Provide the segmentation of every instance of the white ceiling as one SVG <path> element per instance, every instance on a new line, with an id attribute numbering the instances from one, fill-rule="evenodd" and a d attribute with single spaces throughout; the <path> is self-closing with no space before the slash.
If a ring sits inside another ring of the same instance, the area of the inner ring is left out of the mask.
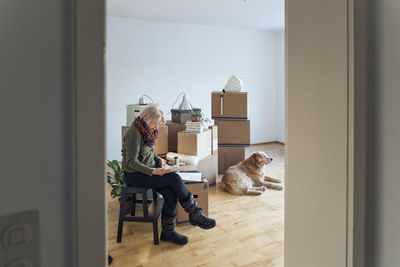
<path id="1" fill-rule="evenodd" d="M 216 26 L 240 28 L 267 30 L 280 30 L 284 28 L 284 0 L 107 0 L 107 16 L 124 17 L 149 20 L 194 24 L 214 25 Z"/>

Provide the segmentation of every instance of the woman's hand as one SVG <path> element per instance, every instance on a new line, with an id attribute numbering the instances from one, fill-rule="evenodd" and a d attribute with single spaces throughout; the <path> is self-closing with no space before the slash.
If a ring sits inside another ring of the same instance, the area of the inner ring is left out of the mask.
<path id="1" fill-rule="evenodd" d="M 167 173 L 170 173 L 171 171 L 170 169 L 160 168 L 155 168 L 152 173 L 153 175 L 157 175 L 161 176 Z"/>
<path id="2" fill-rule="evenodd" d="M 163 168 L 163 170 L 165 166 L 165 162 L 161 159 L 158 163 L 158 167 Z"/>

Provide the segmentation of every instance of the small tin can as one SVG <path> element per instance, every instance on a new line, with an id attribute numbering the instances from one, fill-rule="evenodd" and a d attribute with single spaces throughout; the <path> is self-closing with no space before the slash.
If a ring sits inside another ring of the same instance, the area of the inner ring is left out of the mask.
<path id="1" fill-rule="evenodd" d="M 179 159 L 176 155 L 174 158 L 174 165 L 179 166 Z"/>

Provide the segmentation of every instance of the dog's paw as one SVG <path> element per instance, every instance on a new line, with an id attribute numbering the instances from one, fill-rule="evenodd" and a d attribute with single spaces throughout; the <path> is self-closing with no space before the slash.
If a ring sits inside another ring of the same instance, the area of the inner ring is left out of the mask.
<path id="1" fill-rule="evenodd" d="M 264 191 L 268 190 L 267 189 L 265 186 L 261 186 L 261 190 Z"/>
<path id="2" fill-rule="evenodd" d="M 280 179 L 274 178 L 268 176 L 264 176 L 264 181 L 266 181 L 276 183 L 281 183 L 282 181 Z"/>
<path id="3" fill-rule="evenodd" d="M 270 188 L 276 190 L 282 190 L 283 188 L 283 187 L 278 185 L 274 185 Z"/>

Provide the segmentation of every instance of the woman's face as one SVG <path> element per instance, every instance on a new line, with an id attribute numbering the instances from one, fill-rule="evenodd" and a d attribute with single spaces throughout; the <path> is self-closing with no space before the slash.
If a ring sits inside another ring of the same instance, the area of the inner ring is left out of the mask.
<path id="1" fill-rule="evenodd" d="M 150 122 L 148 125 L 148 127 L 151 129 L 149 130 L 154 130 L 159 128 L 159 122 Z"/>

